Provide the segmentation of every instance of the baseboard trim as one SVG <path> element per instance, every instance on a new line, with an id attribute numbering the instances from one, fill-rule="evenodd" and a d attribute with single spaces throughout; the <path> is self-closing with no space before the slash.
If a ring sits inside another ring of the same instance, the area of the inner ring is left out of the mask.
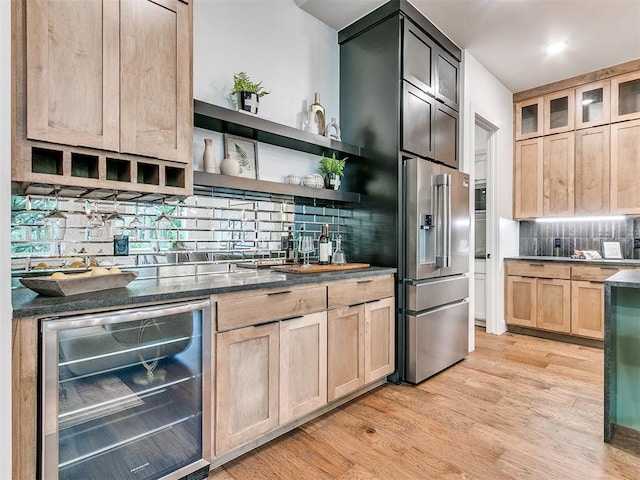
<path id="1" fill-rule="evenodd" d="M 524 327 L 512 325 L 507 325 L 507 332 L 521 334 L 547 339 L 559 341 L 597 348 L 604 349 L 604 341 L 575 336 L 540 330 Z"/>

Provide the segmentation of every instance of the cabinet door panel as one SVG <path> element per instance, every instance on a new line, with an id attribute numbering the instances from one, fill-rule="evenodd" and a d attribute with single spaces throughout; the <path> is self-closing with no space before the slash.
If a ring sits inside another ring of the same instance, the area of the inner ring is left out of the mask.
<path id="1" fill-rule="evenodd" d="M 193 160 L 190 156 L 192 141 L 189 135 L 192 117 L 191 83 L 189 74 L 191 67 L 189 24 L 189 6 L 177 0 L 165 0 L 161 3 L 148 0 L 122 0 L 121 5 L 121 122 L 121 148 L 123 152 L 155 157 L 189 163 Z"/>
<path id="2" fill-rule="evenodd" d="M 332 310 L 328 312 L 328 349 L 327 353 L 328 361 L 328 400 L 332 401 L 356 390 L 364 384 L 364 305 L 349 307 Z"/>
<path id="3" fill-rule="evenodd" d="M 528 327 L 536 327 L 536 279 L 509 275 L 507 278 L 507 290 L 506 294 L 507 312 L 506 323 Z"/>
<path id="4" fill-rule="evenodd" d="M 392 373 L 395 367 L 395 305 L 394 298 L 391 297 L 374 302 L 365 304 L 365 383 L 369 383 Z"/>
<path id="5" fill-rule="evenodd" d="M 543 97 L 527 100 L 515 104 L 515 139 L 519 141 L 541 136 L 543 133 Z"/>
<path id="6" fill-rule="evenodd" d="M 434 148 L 432 132 L 432 124 L 434 120 L 434 116 L 435 100 L 411 85 L 405 82 L 403 94 L 402 131 L 402 146 L 403 150 L 425 157 L 433 158 L 434 152 Z"/>
<path id="7" fill-rule="evenodd" d="M 572 294 L 571 329 L 571 333 L 597 339 L 604 339 L 604 284 L 586 281 L 573 281 L 571 287 Z"/>
<path id="8" fill-rule="evenodd" d="M 119 147 L 119 14 L 117 1 L 88 0 L 80 3 L 74 0 L 31 0 L 26 3 L 27 53 L 27 138 L 69 145 L 78 145 L 116 151 Z"/>
<path id="9" fill-rule="evenodd" d="M 521 219 L 534 218 L 542 215 L 543 207 L 543 190 L 542 186 L 543 166 L 543 141 L 541 137 L 535 139 L 516 142 L 515 148 L 514 189 L 514 219 Z"/>
<path id="10" fill-rule="evenodd" d="M 610 203 L 611 213 L 630 214 L 640 214 L 640 188 L 638 188 L 638 180 L 640 176 L 640 120 L 611 124 L 611 170 Z"/>
<path id="11" fill-rule="evenodd" d="M 416 26 L 409 21 L 405 19 L 404 24 L 403 51 L 403 77 L 424 92 L 430 94 L 434 94 L 434 84 L 433 59 L 435 56 L 433 41 Z"/>
<path id="12" fill-rule="evenodd" d="M 577 129 L 593 127 L 610 123 L 610 81 L 607 80 L 588 84 L 575 89 L 575 104 L 576 108 L 575 119 L 575 125 Z"/>
<path id="13" fill-rule="evenodd" d="M 571 284 L 570 280 L 554 279 L 537 279 L 537 286 L 536 311 L 537 315 L 536 324 L 537 328 L 555 331 L 565 333 L 570 333 L 571 329 L 571 298 L 570 296 Z"/>
<path id="14" fill-rule="evenodd" d="M 609 214 L 609 198 L 610 144 L 609 125 L 576 131 L 575 144 L 575 214 Z"/>
<path id="15" fill-rule="evenodd" d="M 434 158 L 454 168 L 458 169 L 458 113 L 451 108 L 438 103 L 435 105 L 434 144 Z"/>
<path id="16" fill-rule="evenodd" d="M 640 70 L 616 77 L 611 79 L 611 121 L 616 122 L 636 119 L 640 119 Z"/>
<path id="17" fill-rule="evenodd" d="M 456 110 L 459 110 L 459 90 L 458 61 L 442 50 L 438 49 L 436 64 L 436 97 L 450 107 Z"/>
<path id="18" fill-rule="evenodd" d="M 280 424 L 287 423 L 327 404 L 327 316 L 326 311 L 280 322 Z"/>
<path id="19" fill-rule="evenodd" d="M 259 436 L 278 426 L 278 409 L 279 323 L 274 323 L 255 327 L 249 327 L 217 334 L 216 389 L 216 454 L 219 455 Z"/>
<path id="20" fill-rule="evenodd" d="M 575 97 L 575 93 L 573 89 L 569 89 L 544 96 L 544 134 L 547 135 L 566 132 L 574 129 L 574 120 L 575 110 L 574 105 Z"/>
<path id="21" fill-rule="evenodd" d="M 544 160 L 543 173 L 543 214 L 551 216 L 558 215 L 568 216 L 574 214 L 574 167 L 575 163 L 574 152 L 574 131 L 550 136 L 544 138 L 543 155 Z"/>

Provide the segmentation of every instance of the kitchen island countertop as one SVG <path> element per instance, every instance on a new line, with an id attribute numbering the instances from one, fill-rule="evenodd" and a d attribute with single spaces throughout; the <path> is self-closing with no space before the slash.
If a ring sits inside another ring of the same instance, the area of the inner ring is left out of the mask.
<path id="1" fill-rule="evenodd" d="M 24 287 L 19 287 L 12 290 L 13 318 L 42 317 L 86 310 L 93 310 L 156 302 L 164 302 L 244 290 L 282 287 L 348 279 L 374 275 L 393 274 L 398 270 L 394 268 L 380 267 L 371 267 L 355 270 L 345 270 L 327 273 L 305 274 L 296 274 L 282 273 L 269 270 L 257 270 L 237 271 L 226 274 L 201 274 L 201 275 L 135 280 L 126 287 L 64 297 L 51 297 L 40 295 Z"/>

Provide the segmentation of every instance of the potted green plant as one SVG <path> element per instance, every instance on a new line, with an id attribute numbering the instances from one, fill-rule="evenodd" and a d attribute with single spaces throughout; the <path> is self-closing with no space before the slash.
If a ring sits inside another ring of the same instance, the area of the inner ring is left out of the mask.
<path id="1" fill-rule="evenodd" d="M 325 188 L 337 190 L 339 189 L 344 172 L 344 170 L 348 157 L 341 159 L 336 159 L 336 154 L 334 151 L 331 157 L 327 157 L 323 155 L 320 161 L 320 170 L 324 175 Z"/>
<path id="2" fill-rule="evenodd" d="M 259 102 L 259 98 L 270 93 L 262 86 L 262 82 L 252 82 L 246 72 L 241 72 L 234 75 L 234 84 L 231 95 L 236 97 L 238 109 L 252 113 L 257 114 Z"/>

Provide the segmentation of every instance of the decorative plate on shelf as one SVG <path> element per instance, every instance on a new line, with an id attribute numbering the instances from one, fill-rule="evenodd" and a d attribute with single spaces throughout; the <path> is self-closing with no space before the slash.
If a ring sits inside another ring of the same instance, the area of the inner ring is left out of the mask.
<path id="1" fill-rule="evenodd" d="M 83 274 L 73 275 L 68 275 L 62 278 L 40 277 L 20 278 L 20 282 L 26 287 L 37 293 L 48 296 L 67 296 L 98 291 L 103 290 L 124 287 L 137 277 L 138 273 L 134 271 L 97 275 L 87 275 Z"/>

